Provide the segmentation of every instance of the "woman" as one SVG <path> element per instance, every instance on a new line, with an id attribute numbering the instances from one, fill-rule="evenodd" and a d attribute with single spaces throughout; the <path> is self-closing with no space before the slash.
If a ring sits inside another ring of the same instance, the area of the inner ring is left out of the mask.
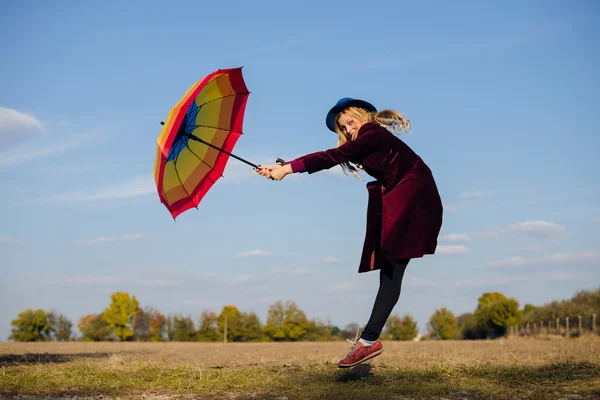
<path id="1" fill-rule="evenodd" d="M 359 269 L 359 273 L 380 269 L 380 284 L 370 318 L 359 339 L 351 341 L 352 346 L 347 356 L 339 362 L 338 367 L 351 367 L 381 354 L 383 347 L 379 337 L 388 317 L 399 298 L 403 276 L 410 259 L 422 257 L 426 254 L 434 254 L 442 221 L 443 208 L 436 184 L 430 169 L 414 151 L 394 134 L 410 130 L 410 122 L 398 112 L 391 110 L 378 111 L 368 102 L 350 98 L 343 98 L 327 113 L 326 126 L 338 135 L 338 147 L 306 155 L 283 165 L 260 165 L 257 171 L 260 175 L 279 181 L 289 174 L 306 172 L 310 174 L 339 165 L 357 176 L 355 164 L 376 180 L 367 183 L 368 197 L 366 232 Z"/>

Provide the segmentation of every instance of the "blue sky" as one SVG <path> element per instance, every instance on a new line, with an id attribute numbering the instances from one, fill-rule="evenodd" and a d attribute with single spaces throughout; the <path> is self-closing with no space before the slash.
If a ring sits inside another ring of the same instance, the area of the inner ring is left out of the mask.
<path id="1" fill-rule="evenodd" d="M 0 181 L 0 340 L 8 338 L 11 320 L 26 307 L 62 311 L 76 323 L 82 315 L 103 311 L 113 291 L 124 290 L 136 295 L 142 306 L 198 317 L 203 310 L 219 311 L 227 303 L 258 314 L 264 323 L 268 306 L 277 300 L 294 300 L 306 313 L 342 327 L 351 322 L 366 323 L 377 291 L 378 273 L 357 274 L 364 232 L 368 175 L 360 182 L 337 168 L 312 175 L 290 175 L 280 182 L 268 181 L 234 160 L 200 205 L 174 220 L 159 201 L 152 175 L 156 140 L 168 111 L 194 82 L 216 69 L 242 66 L 250 94 L 242 136 L 233 152 L 260 165 L 335 146 L 335 136 L 324 125 L 326 111 L 341 97 L 364 98 L 380 108 L 395 108 L 412 121 L 412 135 L 402 138 L 431 166 L 446 209 L 438 254 L 411 261 L 395 313 L 414 315 L 423 331 L 432 311 L 445 305 L 457 314 L 474 310 L 481 293 L 499 290 L 523 303 L 539 304 L 572 296 L 577 290 L 597 288 L 600 282 L 600 199 L 597 112 L 600 108 L 599 7 L 594 1 L 467 2 L 449 3 L 380 2 L 375 6 L 361 2 L 228 2 L 227 6 L 205 2 L 64 2 L 49 3 L 0 2 Z"/>

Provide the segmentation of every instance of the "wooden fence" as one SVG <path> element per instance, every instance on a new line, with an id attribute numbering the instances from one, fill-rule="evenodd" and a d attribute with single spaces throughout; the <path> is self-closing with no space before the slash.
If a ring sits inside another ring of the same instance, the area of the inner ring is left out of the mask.
<path id="1" fill-rule="evenodd" d="M 532 322 L 523 323 L 518 326 L 514 326 L 510 327 L 508 333 L 513 336 L 534 336 L 546 334 L 557 335 L 563 336 L 567 338 L 581 336 L 587 334 L 598 334 L 597 321 L 595 313 L 590 316 L 583 316 L 579 315 L 573 318 L 568 317 L 562 318 L 557 318 L 549 320 L 543 320 Z"/>

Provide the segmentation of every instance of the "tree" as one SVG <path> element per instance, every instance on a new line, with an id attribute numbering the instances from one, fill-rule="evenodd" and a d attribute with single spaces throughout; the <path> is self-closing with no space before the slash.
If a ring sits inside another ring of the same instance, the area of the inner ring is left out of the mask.
<path id="1" fill-rule="evenodd" d="M 386 336 L 393 340 L 411 340 L 418 336 L 418 332 L 417 324 L 412 316 L 407 314 L 401 318 L 396 315 L 391 315 L 386 322 L 385 327 L 385 332 Z"/>
<path id="2" fill-rule="evenodd" d="M 150 332 L 149 330 L 150 337 L 151 342 L 159 342 L 164 340 L 166 324 L 166 319 L 161 313 L 157 312 L 153 312 L 150 316 Z"/>
<path id="3" fill-rule="evenodd" d="M 200 319 L 200 325 L 198 331 L 198 340 L 205 342 L 214 342 L 218 341 L 220 337 L 219 329 L 218 316 L 213 312 L 206 311 L 201 314 Z"/>
<path id="4" fill-rule="evenodd" d="M 241 316 L 240 312 L 237 307 L 232 305 L 224 306 L 221 312 L 218 317 L 218 327 L 221 334 L 221 339 L 225 333 L 225 320 L 227 320 L 227 341 L 230 342 L 239 341 L 242 336 L 240 316 Z"/>
<path id="5" fill-rule="evenodd" d="M 297 341 L 302 339 L 307 332 L 308 325 L 308 321 L 304 312 L 292 301 L 287 301 L 284 305 L 281 301 L 277 301 L 270 306 L 268 312 L 267 321 L 264 330 L 265 336 L 271 340 L 278 341 Z"/>
<path id="6" fill-rule="evenodd" d="M 507 298 L 504 294 L 497 292 L 489 292 L 483 294 L 478 300 L 478 307 L 474 314 L 478 324 L 487 329 L 487 336 L 491 338 L 503 336 L 509 327 L 518 325 L 522 315 L 519 309 L 519 303 L 513 298 Z"/>
<path id="7" fill-rule="evenodd" d="M 134 333 L 134 339 L 138 341 L 149 341 L 151 336 L 150 333 L 151 326 L 150 321 L 150 314 L 143 309 L 139 307 L 133 316 L 132 321 L 132 329 Z"/>
<path id="8" fill-rule="evenodd" d="M 330 320 L 328 318 L 327 324 L 320 319 L 311 319 L 308 324 L 306 339 L 310 341 L 328 341 L 332 339 L 334 328 L 332 325 Z M 339 333 L 339 327 L 336 332 L 336 334 Z"/>
<path id="9" fill-rule="evenodd" d="M 523 310 L 523 315 L 526 315 L 535 311 L 536 309 L 536 307 L 534 305 L 530 304 L 525 304 Z"/>
<path id="10" fill-rule="evenodd" d="M 71 340 L 72 336 L 72 330 L 73 324 L 71 320 L 61 313 L 58 317 L 56 321 L 56 339 L 59 341 L 67 341 Z"/>
<path id="11" fill-rule="evenodd" d="M 464 313 L 457 317 L 457 323 L 460 337 L 467 340 L 484 339 L 487 335 L 487 330 L 483 327 L 478 324 L 476 319 L 473 313 Z"/>
<path id="12" fill-rule="evenodd" d="M 253 312 L 249 313 L 241 313 L 239 318 L 240 324 L 240 341 L 247 342 L 257 342 L 261 341 L 263 337 L 262 326 L 261 322 L 258 316 Z"/>
<path id="13" fill-rule="evenodd" d="M 457 319 L 453 313 L 445 307 L 442 308 L 435 311 L 430 318 L 429 324 L 430 338 L 436 338 L 438 337 L 442 340 L 446 340 L 455 338 L 458 331 Z"/>
<path id="14" fill-rule="evenodd" d="M 81 317 L 77 326 L 82 335 L 81 340 L 84 341 L 109 341 L 112 337 L 112 331 L 109 325 L 105 321 L 101 313 L 100 315 L 94 314 L 89 314 Z"/>
<path id="15" fill-rule="evenodd" d="M 179 316 L 175 316 L 173 319 L 173 332 L 171 340 L 176 341 L 197 341 L 197 332 L 196 332 L 193 320 L 189 317 Z"/>
<path id="16" fill-rule="evenodd" d="M 134 333 L 131 327 L 132 320 L 134 315 L 138 309 L 139 304 L 135 296 L 131 296 L 125 292 L 114 292 L 111 296 L 111 304 L 104 310 L 103 317 L 104 321 L 110 326 L 116 336 L 122 341 L 126 340 L 133 337 Z"/>
<path id="17" fill-rule="evenodd" d="M 18 314 L 17 318 L 11 321 L 11 325 L 13 326 L 9 339 L 21 342 L 48 341 L 51 340 L 52 334 L 55 330 L 52 314 L 40 309 L 27 309 Z"/>

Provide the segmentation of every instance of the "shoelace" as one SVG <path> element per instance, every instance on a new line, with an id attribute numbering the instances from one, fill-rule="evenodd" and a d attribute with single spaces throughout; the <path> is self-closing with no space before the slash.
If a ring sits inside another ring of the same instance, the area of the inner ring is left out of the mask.
<path id="1" fill-rule="evenodd" d="M 348 342 L 352 344 L 352 346 L 349 352 L 350 355 L 352 355 L 357 351 L 359 347 L 358 343 L 360 330 L 358 330 L 356 336 L 354 340 L 346 339 Z"/>

